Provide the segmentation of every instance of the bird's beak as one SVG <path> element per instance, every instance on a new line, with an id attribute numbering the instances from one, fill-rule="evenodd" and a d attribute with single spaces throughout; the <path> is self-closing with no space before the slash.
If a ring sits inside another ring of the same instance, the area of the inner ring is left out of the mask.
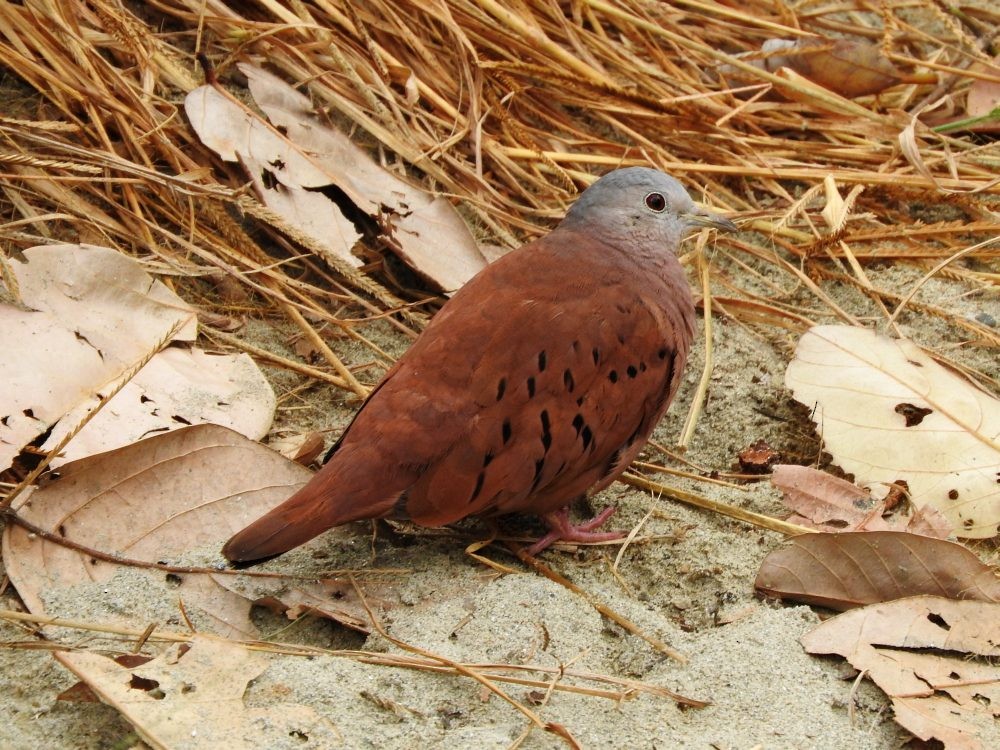
<path id="1" fill-rule="evenodd" d="M 707 227 L 729 232 L 736 231 L 738 227 L 731 220 L 718 214 L 713 213 L 700 208 L 695 209 L 682 215 L 682 219 L 690 226 L 695 227 Z"/>

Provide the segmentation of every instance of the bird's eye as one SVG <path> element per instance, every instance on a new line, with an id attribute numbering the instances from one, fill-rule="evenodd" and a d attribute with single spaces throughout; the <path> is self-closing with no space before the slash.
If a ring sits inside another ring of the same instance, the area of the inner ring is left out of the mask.
<path id="1" fill-rule="evenodd" d="M 663 195 L 657 192 L 650 192 L 645 198 L 645 205 L 653 211 L 658 213 L 664 211 L 666 207 L 666 201 Z"/>

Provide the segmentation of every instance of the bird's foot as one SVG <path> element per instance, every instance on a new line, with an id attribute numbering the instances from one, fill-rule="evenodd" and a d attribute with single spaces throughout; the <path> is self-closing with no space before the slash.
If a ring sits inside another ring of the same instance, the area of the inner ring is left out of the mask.
<path id="1" fill-rule="evenodd" d="M 620 539 L 626 536 L 626 532 L 596 532 L 592 530 L 601 526 L 616 512 L 614 507 L 607 508 L 593 518 L 581 524 L 574 526 L 569 522 L 569 510 L 568 506 L 551 513 L 542 514 L 543 520 L 548 524 L 550 531 L 527 549 L 528 554 L 535 555 L 559 541 L 592 543 Z"/>

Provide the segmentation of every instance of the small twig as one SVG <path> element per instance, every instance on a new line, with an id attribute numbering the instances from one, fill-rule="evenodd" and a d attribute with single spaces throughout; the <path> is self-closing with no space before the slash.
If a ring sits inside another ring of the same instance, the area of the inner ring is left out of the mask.
<path id="1" fill-rule="evenodd" d="M 527 552 L 521 545 L 508 541 L 506 545 L 520 560 L 551 580 L 563 586 L 572 592 L 582 597 L 601 614 L 615 622 L 627 631 L 643 639 L 657 650 L 681 663 L 686 663 L 687 659 L 677 651 L 658 639 L 645 633 L 634 623 L 598 600 L 592 595 L 549 567 Z M 699 705 L 699 701 L 678 696 L 678 700 L 689 705 Z"/>
<path id="2" fill-rule="evenodd" d="M 788 535 L 794 535 L 806 533 L 814 533 L 815 529 L 808 528 L 716 501 L 698 494 L 654 482 L 633 473 L 627 472 L 618 479 L 623 483 L 659 493 L 689 505 L 718 513 L 758 527 Z"/>
<path id="3" fill-rule="evenodd" d="M 705 347 L 705 360 L 700 379 L 692 399 L 691 406 L 677 442 L 677 448 L 684 450 L 689 446 L 699 417 L 703 408 L 714 366 L 714 350 L 712 309 L 711 304 L 712 300 L 708 267 L 704 253 L 704 247 L 709 232 L 703 231 L 699 235 L 696 253 L 699 275 L 701 281 Z"/>
<path id="4" fill-rule="evenodd" d="M 367 602 L 365 595 L 356 581 L 352 581 L 356 592 L 372 624 L 373 629 L 389 642 L 404 650 L 427 658 L 449 667 L 481 684 L 487 689 L 515 708 L 531 721 L 537 727 L 548 730 L 547 726 L 536 713 L 511 697 L 504 691 L 477 670 L 449 659 L 417 646 L 404 642 L 389 635 L 375 616 Z"/>

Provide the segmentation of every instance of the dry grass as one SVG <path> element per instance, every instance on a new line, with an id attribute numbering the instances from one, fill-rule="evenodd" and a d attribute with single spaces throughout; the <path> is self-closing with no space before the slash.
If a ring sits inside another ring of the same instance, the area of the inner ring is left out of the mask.
<path id="1" fill-rule="evenodd" d="M 0 60 L 31 92 L 18 116 L 0 119 L 6 224 L 0 228 L 8 252 L 45 241 L 85 241 L 119 248 L 179 277 L 230 276 L 255 294 L 253 300 L 289 317 L 312 337 L 315 320 L 354 336 L 356 318 L 397 311 L 393 324 L 413 332 L 423 319 L 379 273 L 322 269 L 308 254 L 310 244 L 245 192 L 244 177 L 201 146 L 179 107 L 184 95 L 202 82 L 196 51 L 212 60 L 222 81 L 239 89 L 238 60 L 263 64 L 306 89 L 319 109 L 373 148 L 388 166 L 456 199 L 483 237 L 509 246 L 545 230 L 594 174 L 622 164 L 652 164 L 675 174 L 706 202 L 744 217 L 743 226 L 760 233 L 751 245 L 744 236 L 719 239 L 716 252 L 735 262 L 762 262 L 814 292 L 814 305 L 789 311 L 780 292 L 763 298 L 732 278 L 718 312 L 746 322 L 796 331 L 825 318 L 855 321 L 823 292 L 818 281 L 834 274 L 880 302 L 889 314 L 900 298 L 869 283 L 863 266 L 873 260 L 935 265 L 986 239 L 980 248 L 965 255 L 980 266 L 942 266 L 978 289 L 995 288 L 997 247 L 996 201 L 1000 155 L 993 140 L 935 133 L 916 118 L 934 100 L 959 105 L 971 81 L 990 75 L 967 70 L 987 58 L 989 16 L 949 16 L 932 0 L 880 3 L 881 15 L 808 2 L 789 4 L 750 0 L 735 7 L 691 0 L 671 4 L 585 0 L 567 4 L 528 0 L 511 12 L 492 0 L 351 3 L 343 2 L 229 4 L 213 0 L 164 0 L 136 7 L 104 0 L 85 5 L 30 2 L 0 8 Z M 731 54 L 756 51 L 764 39 L 830 31 L 877 39 L 894 60 L 930 61 L 940 76 L 937 86 L 900 85 L 875 98 L 849 100 L 802 80 L 759 71 Z M 850 220 L 830 229 L 819 216 L 826 176 L 854 203 Z M 997 334 L 986 325 L 911 304 L 909 309 L 946 318 L 966 329 L 972 342 L 998 344 Z M 328 349 L 333 382 L 362 396 L 364 388 Z M 748 98 L 739 98 L 718 75 L 722 63 L 735 68 Z M 926 214 L 966 218 L 918 224 L 906 208 L 918 201 Z M 791 103 L 766 96 L 776 84 L 796 98 Z"/>

